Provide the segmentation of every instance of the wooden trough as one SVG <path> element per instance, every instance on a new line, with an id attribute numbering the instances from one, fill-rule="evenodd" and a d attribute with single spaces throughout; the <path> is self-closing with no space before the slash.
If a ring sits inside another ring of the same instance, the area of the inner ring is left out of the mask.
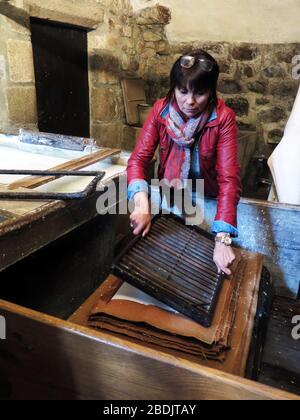
<path id="1" fill-rule="evenodd" d="M 0 343 L 0 361 L 1 375 L 0 388 L 3 398 L 35 398 L 58 399 L 66 398 L 79 399 L 272 399 L 299 399 L 295 395 L 213 369 L 207 368 L 179 357 L 175 357 L 158 350 L 154 350 L 146 346 L 90 329 L 71 322 L 1 300 L 0 305 L 0 315 L 5 318 L 7 327 L 7 338 Z M 238 244 L 252 250 L 263 251 L 269 269 L 274 277 L 275 286 L 291 294 L 297 292 L 297 267 L 299 267 L 299 246 L 296 241 L 300 227 L 299 222 L 300 208 L 296 206 L 279 205 L 242 199 L 239 209 L 241 235 Z M 208 223 L 214 212 L 215 201 L 206 201 Z M 287 220 L 293 221 L 293 231 L 288 235 L 284 234 L 289 227 Z M 271 229 L 274 225 L 274 219 L 278 222 L 270 237 Z M 277 259 L 271 259 L 275 254 Z M 268 232 L 264 237 L 263 232 Z"/>
<path id="2" fill-rule="evenodd" d="M 1 250 L 0 267 L 0 316 L 6 327 L 6 339 L 0 339 L 0 399 L 121 399 L 130 400 L 145 399 L 174 400 L 231 399 L 276 400 L 283 399 L 292 400 L 300 397 L 247 379 L 202 366 L 196 362 L 136 343 L 85 327 L 67 319 L 81 307 L 99 286 L 109 272 L 118 226 L 125 230 L 129 227 L 128 218 L 115 215 L 98 216 L 96 210 L 96 194 L 78 204 L 58 201 L 47 203 L 15 215 L 9 210 L 1 210 L 2 222 L 0 226 L 0 246 Z M 264 263 L 271 273 L 277 293 L 296 298 L 298 293 L 300 265 L 300 206 L 269 203 L 265 201 L 242 199 L 238 211 L 240 236 L 235 245 L 264 254 Z M 35 282 L 30 277 L 36 263 L 35 255 L 53 242 L 57 245 L 40 258 L 44 258 L 45 271 L 35 271 Z M 202 227 L 208 230 L 215 214 L 216 200 L 205 200 L 205 222 Z M 14 269 L 21 263 L 20 277 L 13 279 Z M 27 292 L 27 296 L 18 292 L 22 285 Z M 63 252 L 63 259 L 59 254 L 56 248 Z M 82 257 L 81 264 L 77 264 L 78 257 Z M 64 242 L 59 246 L 58 238 Z M 24 281 L 27 269 L 29 274 Z"/>

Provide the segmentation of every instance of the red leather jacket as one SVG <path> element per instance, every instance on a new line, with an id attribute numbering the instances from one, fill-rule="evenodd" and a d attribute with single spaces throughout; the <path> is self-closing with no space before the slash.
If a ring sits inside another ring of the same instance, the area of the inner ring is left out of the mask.
<path id="1" fill-rule="evenodd" d="M 237 205 L 239 201 L 241 191 L 240 174 L 240 168 L 238 160 L 238 152 L 237 129 L 234 111 L 225 105 L 224 100 L 218 99 L 216 110 L 217 118 L 207 123 L 204 129 L 199 148 L 201 176 L 204 180 L 205 195 L 213 197 L 217 197 L 218 202 L 215 220 L 225 222 L 235 227 L 237 226 Z M 139 136 L 134 150 L 128 162 L 127 170 L 128 184 L 136 180 L 140 179 L 146 180 L 149 166 L 158 145 L 160 149 L 159 153 L 160 161 L 158 172 L 158 178 L 163 180 L 166 160 L 173 142 L 168 136 L 165 125 L 165 119 L 162 113 L 166 105 L 164 98 L 157 101 L 154 105 L 143 127 Z"/>

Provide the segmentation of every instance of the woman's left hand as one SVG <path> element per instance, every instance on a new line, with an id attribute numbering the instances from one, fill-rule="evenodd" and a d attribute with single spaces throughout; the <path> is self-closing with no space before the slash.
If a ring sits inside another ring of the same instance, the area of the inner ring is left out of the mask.
<path id="1" fill-rule="evenodd" d="M 228 275 L 230 275 L 231 271 L 228 267 L 232 264 L 235 259 L 235 255 L 233 250 L 231 247 L 220 242 L 216 242 L 215 244 L 214 255 L 213 259 L 218 269 L 218 273 L 223 272 Z"/>

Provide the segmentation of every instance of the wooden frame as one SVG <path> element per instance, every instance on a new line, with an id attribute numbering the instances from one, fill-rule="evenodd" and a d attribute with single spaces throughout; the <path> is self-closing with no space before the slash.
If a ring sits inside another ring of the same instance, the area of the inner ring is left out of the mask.
<path id="1" fill-rule="evenodd" d="M 194 363 L 147 348 L 143 346 L 77 325 L 70 322 L 59 320 L 0 300 L 0 315 L 5 317 L 7 325 L 7 339 L 0 343 L 0 367 L 2 374 L 2 397 L 17 399 L 120 399 L 130 400 L 135 399 L 195 400 L 216 399 L 255 400 L 300 400 L 300 397 L 247 380 L 207 368 L 202 367 Z"/>

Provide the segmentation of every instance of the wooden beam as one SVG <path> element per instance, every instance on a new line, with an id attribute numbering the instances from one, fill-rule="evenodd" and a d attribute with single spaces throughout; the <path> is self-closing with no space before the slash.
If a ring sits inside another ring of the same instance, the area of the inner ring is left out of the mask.
<path id="1" fill-rule="evenodd" d="M 91 165 L 112 156 L 119 154 L 122 151 L 119 149 L 104 149 L 82 157 L 74 159 L 64 163 L 51 168 L 48 170 L 78 170 Z M 13 190 L 20 187 L 32 189 L 40 186 L 54 180 L 58 178 L 53 176 L 45 176 L 41 177 L 27 177 L 17 181 L 9 184 L 8 189 Z"/>

